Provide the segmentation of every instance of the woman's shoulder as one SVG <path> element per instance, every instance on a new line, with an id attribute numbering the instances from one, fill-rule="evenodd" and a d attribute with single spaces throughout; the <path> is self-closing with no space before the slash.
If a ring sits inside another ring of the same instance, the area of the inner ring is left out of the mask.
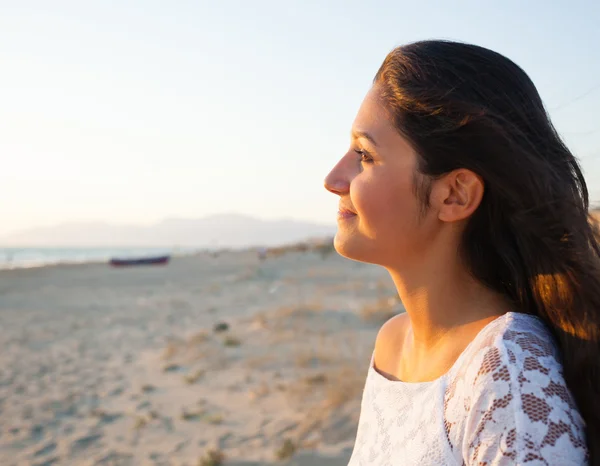
<path id="1" fill-rule="evenodd" d="M 469 452 L 471 464 L 495 463 L 499 454 L 503 458 L 520 464 L 526 457 L 547 460 L 549 464 L 583 464 L 586 456 L 585 439 L 585 425 L 564 379 L 560 354 L 551 333 L 537 317 L 522 314 L 510 313 L 494 323 L 471 350 L 460 370 L 452 380 L 446 393 L 446 416 L 450 419 L 468 419 L 463 435 L 463 443 Z"/>
<path id="2" fill-rule="evenodd" d="M 517 382 L 520 388 L 530 378 L 542 378 L 547 379 L 551 377 L 556 380 L 563 380 L 560 352 L 551 333 L 538 317 L 514 312 L 510 312 L 494 321 L 484 329 L 468 350 L 465 358 L 458 374 L 467 379 L 472 386 L 479 386 L 496 382 L 506 381 Z"/>
<path id="3" fill-rule="evenodd" d="M 378 332 L 376 341 L 382 342 L 386 342 L 397 338 L 403 335 L 405 330 L 410 322 L 408 314 L 406 312 L 402 312 L 392 317 L 385 322 L 380 328 Z"/>
<path id="4" fill-rule="evenodd" d="M 375 342 L 375 346 L 374 353 L 379 357 L 387 357 L 391 355 L 396 355 L 399 353 L 404 341 L 404 336 L 410 323 L 409 317 L 407 313 L 403 312 L 392 317 L 383 324 L 379 330 Z"/>
<path id="5" fill-rule="evenodd" d="M 514 312 L 509 312 L 490 324 L 488 329 L 484 329 L 483 335 L 474 344 L 471 352 L 474 356 L 479 355 L 483 365 L 481 373 L 485 373 L 494 366 L 504 363 L 509 365 L 516 370 L 523 369 L 527 366 L 527 370 L 533 370 L 537 365 L 532 362 L 554 367 L 562 373 L 560 353 L 554 337 L 542 321 L 537 316 Z M 490 358 L 496 363 L 489 366 Z"/>

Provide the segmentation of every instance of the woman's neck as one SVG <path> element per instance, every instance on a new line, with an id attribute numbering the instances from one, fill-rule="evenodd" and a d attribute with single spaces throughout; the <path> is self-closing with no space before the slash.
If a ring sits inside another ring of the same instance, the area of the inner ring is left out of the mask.
<path id="1" fill-rule="evenodd" d="M 472 277 L 459 260 L 448 257 L 442 259 L 431 256 L 420 260 L 418 267 L 407 270 L 388 268 L 410 320 L 410 331 L 415 348 L 420 348 L 425 351 L 432 349 L 455 333 L 471 326 L 477 327 L 509 311 L 510 307 L 505 298 L 487 288 Z"/>

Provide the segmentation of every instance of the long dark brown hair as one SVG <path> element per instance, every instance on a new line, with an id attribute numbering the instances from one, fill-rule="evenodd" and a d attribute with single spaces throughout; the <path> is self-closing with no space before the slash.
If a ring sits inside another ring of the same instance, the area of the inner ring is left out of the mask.
<path id="1" fill-rule="evenodd" d="M 396 127 L 412 144 L 419 156 L 418 172 L 427 179 L 434 179 L 457 168 L 466 168 L 478 174 L 484 181 L 485 191 L 481 204 L 469 220 L 462 239 L 461 253 L 473 276 L 488 287 L 504 295 L 513 303 L 515 310 L 539 316 L 555 336 L 561 353 L 565 380 L 585 421 L 591 465 L 600 466 L 600 263 L 599 232 L 589 213 L 588 191 L 578 161 L 562 141 L 550 120 L 534 84 L 522 69 L 504 56 L 479 46 L 447 41 L 422 41 L 399 47 L 389 53 L 373 81 L 394 118 Z M 423 207 L 427 208 L 427 191 L 420 190 Z"/>

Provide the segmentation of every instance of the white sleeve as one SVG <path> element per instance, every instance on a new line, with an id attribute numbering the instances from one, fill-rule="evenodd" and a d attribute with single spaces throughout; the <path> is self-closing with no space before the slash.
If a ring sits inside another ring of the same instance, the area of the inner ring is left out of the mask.
<path id="1" fill-rule="evenodd" d="M 548 343 L 531 334 L 511 332 L 501 344 L 487 348 L 475 379 L 471 384 L 472 390 L 467 408 L 468 412 L 462 446 L 464 465 L 473 466 L 525 465 L 530 466 L 579 466 L 587 464 L 588 456 L 585 440 L 584 423 L 563 378 L 562 369 Z"/>

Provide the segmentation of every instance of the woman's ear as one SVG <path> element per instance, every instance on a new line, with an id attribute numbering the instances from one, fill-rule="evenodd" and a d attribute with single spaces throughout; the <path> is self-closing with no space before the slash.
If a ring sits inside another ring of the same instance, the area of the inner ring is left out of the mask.
<path id="1" fill-rule="evenodd" d="M 438 218 L 445 222 L 454 222 L 463 220 L 471 216 L 480 204 L 483 197 L 484 189 L 484 183 L 481 177 L 470 170 L 464 169 L 459 169 L 453 171 L 442 177 L 436 180 L 435 193 L 436 206 L 438 211 Z"/>

